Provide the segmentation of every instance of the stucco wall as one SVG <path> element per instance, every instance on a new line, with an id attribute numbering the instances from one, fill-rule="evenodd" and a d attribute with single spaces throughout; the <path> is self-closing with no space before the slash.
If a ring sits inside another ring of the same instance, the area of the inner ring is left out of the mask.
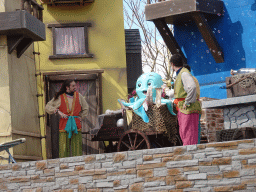
<path id="1" fill-rule="evenodd" d="M 38 51 L 38 44 L 40 55 L 37 59 L 37 68 L 39 71 L 39 57 L 40 59 L 40 68 L 41 72 L 48 71 L 84 70 L 93 69 L 104 69 L 103 78 L 103 112 L 107 109 L 115 110 L 121 108 L 116 99 L 126 97 L 127 93 L 126 61 L 123 13 L 123 2 L 118 0 L 98 0 L 90 4 L 86 4 L 83 6 L 64 6 L 66 5 L 58 6 L 52 6 L 43 4 L 44 10 L 43 15 L 45 24 L 67 23 L 84 22 L 88 22 L 92 23 L 92 27 L 88 27 L 88 41 L 89 53 L 94 54 L 93 58 L 61 59 L 51 60 L 47 59 L 52 55 L 52 33 L 51 28 L 46 28 L 46 41 L 35 44 L 35 50 Z"/>
<path id="2" fill-rule="evenodd" d="M 36 78 L 35 61 L 33 53 L 33 46 L 31 45 L 20 58 L 17 58 L 17 54 L 15 50 L 12 54 L 8 54 L 9 78 L 10 91 L 11 109 L 11 115 L 12 135 L 13 139 L 22 138 L 20 137 L 26 138 L 26 142 L 24 146 L 19 146 L 15 147 L 14 151 L 14 155 L 33 156 L 38 159 L 42 158 L 39 120 L 38 103 L 36 94 L 37 94 Z M 38 137 L 32 137 L 23 135 L 15 134 L 15 131 L 23 131 L 21 132 L 36 134 Z M 24 160 L 29 160 L 24 157 Z"/>
<path id="3" fill-rule="evenodd" d="M 11 121 L 11 106 L 10 93 L 9 76 L 8 55 L 7 39 L 6 36 L 0 36 L 0 56 L 1 60 L 0 65 L 0 112 L 0 143 L 6 142 L 11 140 L 12 139 L 11 134 L 11 128 L 12 130 Z M 1 152 L 0 155 L 6 157 L 7 157 L 7 153 L 5 152 Z M 12 154 L 12 150 L 11 148 L 11 152 Z"/>
<path id="4" fill-rule="evenodd" d="M 0 185 L 2 191 L 22 191 L 26 192 L 35 191 L 72 191 L 103 192 L 107 191 L 122 192 L 135 192 L 152 191 L 171 192 L 194 191 L 210 192 L 211 191 L 256 191 L 256 177 L 255 173 L 256 163 L 256 140 L 242 140 L 222 143 L 215 143 L 168 148 L 132 151 L 126 152 L 74 157 L 21 163 L 10 165 L 0 165 Z"/>

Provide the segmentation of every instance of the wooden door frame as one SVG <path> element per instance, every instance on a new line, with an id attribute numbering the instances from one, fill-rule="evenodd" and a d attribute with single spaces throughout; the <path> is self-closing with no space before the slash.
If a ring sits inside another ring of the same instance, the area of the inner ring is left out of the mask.
<path id="1" fill-rule="evenodd" d="M 103 114 L 102 113 L 102 73 L 104 73 L 104 70 L 82 70 L 80 71 L 63 71 L 45 72 L 43 73 L 44 85 L 45 100 L 44 101 L 45 105 L 51 99 L 49 96 L 49 81 L 54 81 L 70 79 L 81 80 L 95 80 L 96 82 L 96 96 L 98 105 L 97 106 L 97 115 Z M 45 121 L 46 139 L 46 143 L 50 143 L 48 142 L 51 141 L 51 137 L 49 133 L 50 129 L 49 128 L 49 121 L 50 117 L 47 113 L 46 116 Z M 51 159 L 52 158 L 51 147 L 46 147 L 46 151 L 47 159 Z"/>

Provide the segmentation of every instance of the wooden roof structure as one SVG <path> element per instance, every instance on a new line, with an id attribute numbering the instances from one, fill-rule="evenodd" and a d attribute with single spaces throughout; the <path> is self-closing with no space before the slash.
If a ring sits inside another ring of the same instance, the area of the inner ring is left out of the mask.
<path id="1" fill-rule="evenodd" d="M 197 27 L 210 50 L 212 55 L 216 62 L 216 63 L 220 63 L 224 62 L 224 56 L 222 50 L 211 29 L 208 23 L 208 21 L 222 15 L 223 13 L 223 2 L 219 0 L 174 0 L 170 1 L 158 0 L 158 3 L 151 4 L 151 0 L 148 0 L 148 3 L 145 8 L 145 12 L 146 20 L 153 21 L 170 51 L 173 55 L 174 54 L 180 53 L 186 63 L 186 59 L 178 44 L 169 28 L 167 24 L 180 25 L 184 25 L 192 22 L 196 23 Z"/>

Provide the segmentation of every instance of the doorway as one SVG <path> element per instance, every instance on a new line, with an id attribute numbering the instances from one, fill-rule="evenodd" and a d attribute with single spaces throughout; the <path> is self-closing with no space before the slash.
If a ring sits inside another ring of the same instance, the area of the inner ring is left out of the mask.
<path id="1" fill-rule="evenodd" d="M 89 106 L 89 111 L 87 116 L 82 122 L 82 141 L 83 145 L 82 147 L 83 151 L 83 155 L 94 154 L 98 154 L 103 152 L 103 144 L 99 142 L 91 141 L 90 130 L 94 128 L 97 121 L 98 115 L 102 113 L 102 85 L 102 76 L 103 70 L 91 70 L 93 71 L 58 72 L 46 73 L 44 74 L 45 86 L 46 99 L 45 104 L 52 99 L 59 90 L 64 80 L 69 79 L 74 79 L 76 82 L 78 92 L 83 95 L 87 102 Z M 54 159 L 59 157 L 59 116 L 54 114 L 55 115 L 47 115 L 46 122 L 46 139 L 47 159 Z"/>

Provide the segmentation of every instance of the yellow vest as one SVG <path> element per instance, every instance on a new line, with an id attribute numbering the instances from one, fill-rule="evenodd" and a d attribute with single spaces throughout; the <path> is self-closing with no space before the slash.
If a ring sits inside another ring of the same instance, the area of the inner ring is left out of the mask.
<path id="1" fill-rule="evenodd" d="M 199 101 L 198 100 L 200 96 L 200 90 L 198 81 L 196 79 L 195 84 L 196 82 L 197 92 L 197 100 L 193 103 L 191 103 L 189 107 L 186 108 L 186 110 L 183 110 L 183 105 L 185 102 L 185 100 L 181 101 L 178 102 L 178 107 L 181 113 L 187 114 L 196 113 L 200 113 L 201 115 L 201 106 Z M 184 100 L 187 96 L 187 94 L 184 88 L 181 77 L 182 73 L 185 72 L 190 73 L 188 69 L 184 68 L 182 68 L 178 75 L 174 84 L 174 97 L 175 99 L 179 99 L 184 98 Z M 192 78 L 195 79 L 195 77 Z"/>

